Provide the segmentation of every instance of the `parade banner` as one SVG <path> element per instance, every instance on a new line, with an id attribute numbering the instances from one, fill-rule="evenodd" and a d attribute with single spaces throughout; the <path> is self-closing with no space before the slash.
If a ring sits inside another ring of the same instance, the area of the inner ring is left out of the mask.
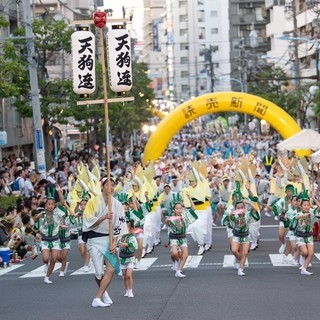
<path id="1" fill-rule="evenodd" d="M 89 31 L 77 31 L 72 34 L 71 38 L 72 46 L 72 60 L 73 82 L 73 91 L 77 94 L 81 95 L 86 94 L 92 94 L 95 90 L 96 83 L 95 76 L 95 37 L 93 33 Z"/>
<path id="2" fill-rule="evenodd" d="M 142 161 L 145 165 L 150 161 L 155 161 L 162 155 L 171 139 L 178 131 L 188 123 L 201 116 L 212 113 L 230 112 L 247 113 L 259 119 L 263 119 L 269 123 L 285 140 L 302 130 L 294 119 L 280 107 L 269 101 L 260 97 L 245 93 L 237 92 L 220 92 L 218 93 L 212 93 L 203 95 L 187 101 L 176 108 L 159 123 L 155 132 L 152 133 L 145 147 Z"/>
<path id="3" fill-rule="evenodd" d="M 132 87 L 132 72 L 131 49 L 131 39 L 129 34 L 127 30 L 123 29 L 123 25 L 113 25 L 111 30 L 107 34 L 107 53 L 108 57 L 109 79 L 109 85 L 111 90 L 115 92 L 120 92 L 129 91 Z"/>

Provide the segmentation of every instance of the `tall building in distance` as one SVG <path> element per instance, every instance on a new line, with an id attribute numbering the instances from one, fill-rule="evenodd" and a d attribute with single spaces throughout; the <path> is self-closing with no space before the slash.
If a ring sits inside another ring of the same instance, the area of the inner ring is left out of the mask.
<path id="1" fill-rule="evenodd" d="M 221 91 L 221 87 L 229 89 L 228 79 L 230 72 L 230 65 L 229 54 L 230 50 L 229 29 L 226 25 L 228 18 L 228 6 L 224 0 L 181 0 L 177 1 L 169 0 L 144 0 L 144 7 L 145 12 L 144 19 L 144 52 L 143 59 L 149 66 L 149 73 L 157 97 L 178 103 L 203 94 L 214 91 Z M 224 78 L 223 82 L 216 83 L 216 78 Z"/>
<path id="2" fill-rule="evenodd" d="M 231 48 L 230 52 L 231 68 L 231 78 L 238 81 L 232 81 L 232 89 L 240 91 L 241 90 L 247 91 L 247 81 L 254 81 L 256 74 L 258 71 L 258 57 L 265 54 L 268 50 L 269 46 L 266 35 L 267 13 L 265 7 L 266 0 L 229 0 L 230 7 L 229 11 L 230 25 L 230 34 Z"/>

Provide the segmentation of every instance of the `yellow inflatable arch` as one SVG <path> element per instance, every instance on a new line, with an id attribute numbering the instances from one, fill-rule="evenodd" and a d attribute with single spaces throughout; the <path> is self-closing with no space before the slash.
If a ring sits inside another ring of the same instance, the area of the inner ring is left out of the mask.
<path id="1" fill-rule="evenodd" d="M 142 161 L 145 165 L 150 161 L 155 161 L 162 155 L 171 139 L 177 132 L 189 122 L 199 117 L 210 113 L 221 112 L 233 112 L 246 113 L 260 119 L 264 119 L 281 135 L 284 140 L 299 132 L 301 129 L 293 118 L 281 108 L 267 100 L 250 94 L 237 92 L 220 92 L 218 93 L 212 93 L 203 95 L 190 100 L 182 104 L 175 109 L 159 123 L 155 132 L 150 137 L 145 147 Z"/>

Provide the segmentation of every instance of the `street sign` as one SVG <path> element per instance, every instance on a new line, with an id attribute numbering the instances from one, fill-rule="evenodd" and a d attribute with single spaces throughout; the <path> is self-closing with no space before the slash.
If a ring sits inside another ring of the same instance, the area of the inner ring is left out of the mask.
<path id="1" fill-rule="evenodd" d="M 8 144 L 7 143 L 7 132 L 5 131 L 0 131 L 0 146 Z"/>
<path id="2" fill-rule="evenodd" d="M 44 149 L 43 144 L 43 139 L 41 130 L 35 130 L 35 136 L 36 150 L 40 150 Z"/>

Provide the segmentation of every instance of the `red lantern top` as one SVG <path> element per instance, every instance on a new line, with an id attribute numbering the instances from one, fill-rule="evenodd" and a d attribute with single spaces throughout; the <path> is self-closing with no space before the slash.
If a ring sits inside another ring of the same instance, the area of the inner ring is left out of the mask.
<path id="1" fill-rule="evenodd" d="M 101 28 L 105 27 L 107 21 L 106 14 L 105 12 L 99 11 L 97 12 L 95 12 L 93 16 L 94 23 L 96 27 Z"/>

